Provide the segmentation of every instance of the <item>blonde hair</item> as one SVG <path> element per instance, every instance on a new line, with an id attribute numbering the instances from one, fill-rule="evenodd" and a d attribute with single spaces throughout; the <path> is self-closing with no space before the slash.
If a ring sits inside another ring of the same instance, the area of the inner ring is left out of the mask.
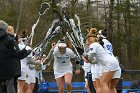
<path id="1" fill-rule="evenodd" d="M 14 32 L 14 30 L 13 26 L 11 26 L 9 25 L 7 29 L 7 33 L 12 35 L 16 34 Z"/>
<path id="2" fill-rule="evenodd" d="M 87 36 L 86 37 L 87 41 L 89 42 L 90 41 L 90 43 L 97 42 L 97 37 L 96 39 L 97 35 L 97 29 L 95 28 L 91 28 L 88 32 Z M 88 37 L 93 37 L 94 38 L 94 42 L 93 40 L 91 40 L 92 39 Z"/>
<path id="3" fill-rule="evenodd" d="M 98 36 L 97 35 L 97 29 L 95 28 L 91 28 L 88 32 L 87 37 L 93 36 L 94 37 Z"/>

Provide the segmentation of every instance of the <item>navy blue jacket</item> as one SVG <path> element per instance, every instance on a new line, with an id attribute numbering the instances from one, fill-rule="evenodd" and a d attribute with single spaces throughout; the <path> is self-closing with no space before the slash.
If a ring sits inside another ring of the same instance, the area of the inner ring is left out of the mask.
<path id="1" fill-rule="evenodd" d="M 27 56 L 28 54 L 27 55 L 27 50 L 23 49 L 24 50 L 19 50 L 18 44 L 16 43 L 15 39 L 6 33 L 7 32 L 1 29 L 0 30 L 0 80 L 6 80 L 16 77 L 14 76 L 19 76 L 21 74 L 20 59 L 21 59 Z"/>

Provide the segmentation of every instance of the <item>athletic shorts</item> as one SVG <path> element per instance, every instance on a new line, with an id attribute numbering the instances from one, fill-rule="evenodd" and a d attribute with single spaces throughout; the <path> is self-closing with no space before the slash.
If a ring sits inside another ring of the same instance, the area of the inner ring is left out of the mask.
<path id="1" fill-rule="evenodd" d="M 36 75 L 36 70 L 34 68 L 33 70 L 29 70 L 28 72 L 28 76 L 26 80 L 26 81 L 28 84 L 33 83 L 37 82 L 36 81 L 35 79 Z"/>
<path id="2" fill-rule="evenodd" d="M 112 79 L 116 78 L 120 78 L 121 76 L 121 70 L 122 69 L 118 70 L 115 72 L 113 77 L 112 78 Z"/>
<path id="3" fill-rule="evenodd" d="M 104 68 L 104 72 L 116 71 L 120 69 L 119 63 L 117 62 L 107 62 L 106 66 Z"/>
<path id="4" fill-rule="evenodd" d="M 26 72 L 21 71 L 21 76 L 17 79 L 20 80 L 26 80 L 28 75 L 27 74 Z"/>
<path id="5" fill-rule="evenodd" d="M 54 73 L 55 76 L 55 79 L 59 78 L 63 76 L 68 73 L 71 73 L 72 75 L 72 70 L 68 70 L 62 73 L 58 73 L 58 71 L 55 75 Z"/>

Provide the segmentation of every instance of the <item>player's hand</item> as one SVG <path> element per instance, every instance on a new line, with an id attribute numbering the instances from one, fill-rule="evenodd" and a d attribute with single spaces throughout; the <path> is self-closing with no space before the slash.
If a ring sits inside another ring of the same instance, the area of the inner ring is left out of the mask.
<path id="1" fill-rule="evenodd" d="M 56 46 L 56 45 L 57 44 L 53 43 L 51 45 L 53 50 Z"/>
<path id="2" fill-rule="evenodd" d="M 75 74 L 80 74 L 80 69 L 77 69 L 75 72 Z"/>

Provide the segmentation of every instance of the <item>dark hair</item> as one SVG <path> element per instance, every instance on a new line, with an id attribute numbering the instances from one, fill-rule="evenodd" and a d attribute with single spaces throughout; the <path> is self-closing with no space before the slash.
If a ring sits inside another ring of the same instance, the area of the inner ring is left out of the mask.
<path id="1" fill-rule="evenodd" d="M 22 35 L 21 33 L 21 38 L 27 38 L 28 37 L 27 32 L 27 30 L 23 30 Z"/>
<path id="2" fill-rule="evenodd" d="M 22 35 L 20 36 L 22 41 L 24 42 L 28 39 L 27 30 L 22 30 L 24 31 L 20 34 Z"/>
<path id="3" fill-rule="evenodd" d="M 103 29 L 105 30 L 101 30 L 103 31 L 101 32 L 103 36 L 105 36 L 106 38 L 107 34 L 107 29 Z"/>
<path id="4" fill-rule="evenodd" d="M 57 42 L 60 43 L 66 43 L 64 39 L 61 39 Z"/>
<path id="5" fill-rule="evenodd" d="M 19 40 L 18 36 L 19 38 L 18 33 L 15 37 L 16 42 L 18 43 L 18 38 Z"/>
<path id="6" fill-rule="evenodd" d="M 104 47 L 103 44 L 104 46 L 104 42 L 102 40 L 104 39 L 101 37 L 99 37 L 98 41 L 101 46 Z"/>

